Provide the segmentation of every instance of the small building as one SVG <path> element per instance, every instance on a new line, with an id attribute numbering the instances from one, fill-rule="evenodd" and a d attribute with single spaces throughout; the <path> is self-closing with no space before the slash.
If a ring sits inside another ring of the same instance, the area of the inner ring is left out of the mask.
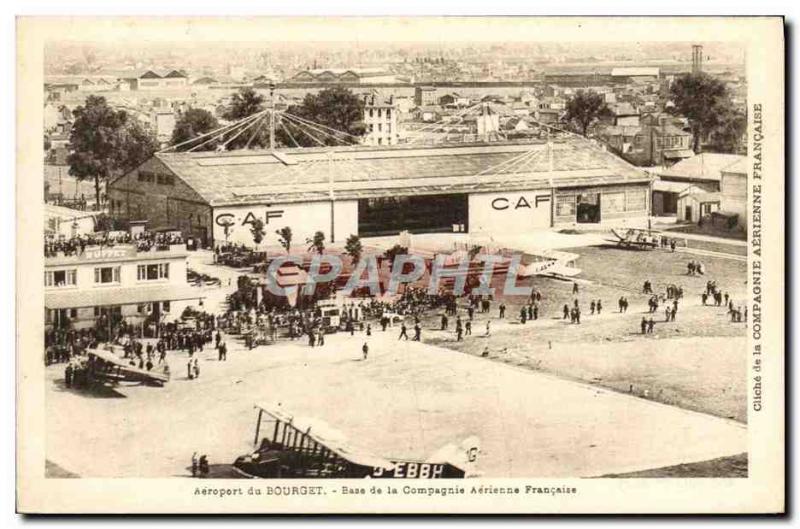
<path id="1" fill-rule="evenodd" d="M 70 238 L 90 234 L 95 231 L 97 220 L 97 212 L 91 211 L 85 211 L 49 204 L 45 204 L 45 229 L 56 238 Z"/>
<path id="2" fill-rule="evenodd" d="M 708 192 L 697 186 L 692 185 L 680 193 L 677 202 L 677 220 L 684 222 L 699 223 L 701 218 L 709 216 L 720 209 L 721 195 L 719 192 Z"/>
<path id="3" fill-rule="evenodd" d="M 437 105 L 437 89 L 432 86 L 415 86 L 414 104 L 419 107 L 432 106 Z"/>
<path id="4" fill-rule="evenodd" d="M 89 246 L 73 255 L 53 255 L 45 257 L 44 285 L 45 291 L 45 323 L 47 328 L 86 328 L 107 324 L 113 326 L 121 321 L 155 330 L 157 324 L 177 320 L 187 306 L 198 306 L 205 295 L 187 283 L 186 266 L 187 251 L 183 244 L 141 251 L 133 243 L 111 246 Z"/>
<path id="5" fill-rule="evenodd" d="M 656 171 L 657 180 L 653 184 L 653 215 L 669 215 L 676 214 L 681 218 L 680 206 L 678 202 L 679 197 L 692 185 L 701 191 L 714 193 L 721 190 L 722 169 L 732 166 L 738 161 L 745 161 L 746 157 L 738 155 L 714 153 L 702 153 L 680 161 L 670 167 Z"/>
<path id="6" fill-rule="evenodd" d="M 720 172 L 720 189 L 721 199 L 720 208 L 721 212 L 731 215 L 736 215 L 736 220 L 737 224 L 740 228 L 747 229 L 748 208 L 747 205 L 747 159 L 743 155 L 740 159 L 725 167 Z"/>
<path id="7" fill-rule="evenodd" d="M 366 133 L 363 140 L 364 145 L 395 145 L 399 143 L 400 135 L 398 123 L 398 110 L 393 97 L 384 99 L 373 94 L 364 96 L 363 120 L 366 126 Z"/>
<path id="8" fill-rule="evenodd" d="M 611 73 L 611 77 L 614 82 L 649 81 L 654 81 L 658 80 L 660 73 L 659 67 L 617 67 L 612 69 Z"/>

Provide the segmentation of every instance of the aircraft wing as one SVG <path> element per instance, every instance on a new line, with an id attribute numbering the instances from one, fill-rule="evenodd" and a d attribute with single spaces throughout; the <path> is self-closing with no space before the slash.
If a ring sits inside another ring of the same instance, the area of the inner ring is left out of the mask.
<path id="1" fill-rule="evenodd" d="M 108 363 L 117 366 L 121 373 L 132 380 L 149 380 L 164 383 L 169 381 L 169 376 L 163 373 L 155 371 L 149 371 L 130 365 L 115 355 L 107 351 L 96 349 L 89 349 L 86 353 Z"/>
<path id="2" fill-rule="evenodd" d="M 256 404 L 258 408 L 275 419 L 287 425 L 296 431 L 307 436 L 312 440 L 351 462 L 360 465 L 388 469 L 392 469 L 395 464 L 387 459 L 377 456 L 363 449 L 354 446 L 349 443 L 343 433 L 331 427 L 323 421 L 315 418 L 293 416 L 273 406 L 264 406 Z"/>

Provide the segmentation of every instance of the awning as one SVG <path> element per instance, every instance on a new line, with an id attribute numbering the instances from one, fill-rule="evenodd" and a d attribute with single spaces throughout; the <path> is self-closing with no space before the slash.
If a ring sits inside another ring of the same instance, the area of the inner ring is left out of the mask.
<path id="1" fill-rule="evenodd" d="M 76 290 L 68 289 L 64 291 L 45 291 L 45 308 L 52 309 L 82 308 L 98 306 L 109 306 L 193 299 L 201 299 L 207 297 L 199 288 L 186 285 L 162 285 L 158 286 L 120 288 L 108 287 L 99 287 Z"/>
<path id="2" fill-rule="evenodd" d="M 688 188 L 692 186 L 693 184 L 685 182 L 678 182 L 659 180 L 653 181 L 653 191 L 665 192 L 672 193 L 680 193 L 684 191 Z"/>
<path id="3" fill-rule="evenodd" d="M 673 150 L 664 150 L 663 153 L 664 158 L 671 159 L 680 159 L 689 158 L 695 155 L 693 151 L 689 149 L 677 149 Z"/>

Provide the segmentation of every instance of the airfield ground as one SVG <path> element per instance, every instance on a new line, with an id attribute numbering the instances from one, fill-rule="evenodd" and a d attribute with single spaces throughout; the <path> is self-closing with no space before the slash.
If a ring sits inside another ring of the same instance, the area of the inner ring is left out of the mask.
<path id="1" fill-rule="evenodd" d="M 478 469 L 488 477 L 523 476 L 746 476 L 746 324 L 732 324 L 722 308 L 701 306 L 699 293 L 711 278 L 739 304 L 745 293 L 746 264 L 742 260 L 659 251 L 641 252 L 591 246 L 566 249 L 579 254 L 581 325 L 568 324 L 560 319 L 560 307 L 572 300 L 572 283 L 538 277 L 532 280 L 543 295 L 541 319 L 522 325 L 515 321 L 521 299 L 509 298 L 506 322 L 497 319 L 497 301 L 489 315 L 476 315 L 472 337 L 457 343 L 453 332 L 439 332 L 437 314 L 423 322 L 423 343 L 397 341 L 397 329 L 373 333 L 368 361 L 360 359 L 364 334 L 330 336 L 325 347 L 312 349 L 300 341 L 246 350 L 231 337 L 228 363 L 219 363 L 211 348 L 201 354 L 201 378 L 189 381 L 185 375 L 185 353 L 169 353 L 173 380 L 163 388 L 121 387 L 94 395 L 67 389 L 63 383 L 63 366 L 48 367 L 48 421 L 47 458 L 58 471 L 49 475 L 112 476 L 185 476 L 192 451 L 207 453 L 212 463 L 228 463 L 251 447 L 255 420 L 253 402 L 270 403 L 300 415 L 318 417 L 347 435 L 353 444 L 387 457 L 425 458 L 443 445 L 477 434 L 483 442 Z M 659 292 L 667 283 L 682 285 L 686 293 L 675 323 L 663 323 L 663 312 L 655 313 L 656 333 L 643 337 L 638 326 L 646 307 L 640 286 L 647 277 Z M 208 254 L 193 254 L 191 268 L 225 279 L 236 272 L 211 265 Z M 686 261 L 699 258 L 709 271 L 705 277 L 686 276 Z M 222 302 L 228 287 L 209 290 L 209 309 Z M 601 298 L 605 309 L 601 315 L 589 315 L 588 303 Z M 626 294 L 631 305 L 627 314 L 618 314 L 616 300 Z M 483 337 L 487 316 L 492 319 L 491 337 Z M 479 356 L 488 345 L 490 358 Z"/>

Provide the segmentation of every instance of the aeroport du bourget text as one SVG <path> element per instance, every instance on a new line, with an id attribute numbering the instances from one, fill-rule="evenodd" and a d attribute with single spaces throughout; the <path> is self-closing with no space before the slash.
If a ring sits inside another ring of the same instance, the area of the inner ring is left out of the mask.
<path id="1" fill-rule="evenodd" d="M 437 255 L 431 266 L 428 293 L 433 294 L 437 293 L 441 279 L 448 277 L 454 278 L 453 292 L 457 295 L 464 295 L 470 264 L 470 257 L 466 256 L 459 260 L 457 267 L 446 265 L 447 255 Z M 426 269 L 425 261 L 421 256 L 404 254 L 396 257 L 391 267 L 390 279 L 386 294 L 396 295 L 401 285 L 414 283 L 422 277 Z M 342 292 L 345 296 L 359 288 L 368 288 L 371 294 L 380 296 L 381 292 L 377 258 L 372 254 L 359 259 Z M 305 295 L 314 295 L 317 283 L 326 283 L 335 280 L 343 269 L 343 262 L 337 255 L 315 254 L 312 259 L 308 275 L 310 280 L 302 288 Z M 266 287 L 275 296 L 292 296 L 296 291 L 298 286 L 282 287 L 277 283 L 278 269 L 289 263 L 303 264 L 302 256 L 288 255 L 276 258 L 269 265 L 266 277 Z M 473 295 L 494 295 L 495 291 L 490 285 L 495 265 L 504 262 L 506 258 L 499 255 L 486 254 L 476 256 L 475 259 L 484 263 L 477 287 L 472 290 Z M 533 285 L 517 286 L 516 281 L 522 258 L 521 254 L 513 254 L 503 286 L 503 295 L 530 295 L 533 289 Z M 331 268 L 322 273 L 323 263 Z M 406 271 L 407 264 L 414 265 L 410 271 Z"/>

